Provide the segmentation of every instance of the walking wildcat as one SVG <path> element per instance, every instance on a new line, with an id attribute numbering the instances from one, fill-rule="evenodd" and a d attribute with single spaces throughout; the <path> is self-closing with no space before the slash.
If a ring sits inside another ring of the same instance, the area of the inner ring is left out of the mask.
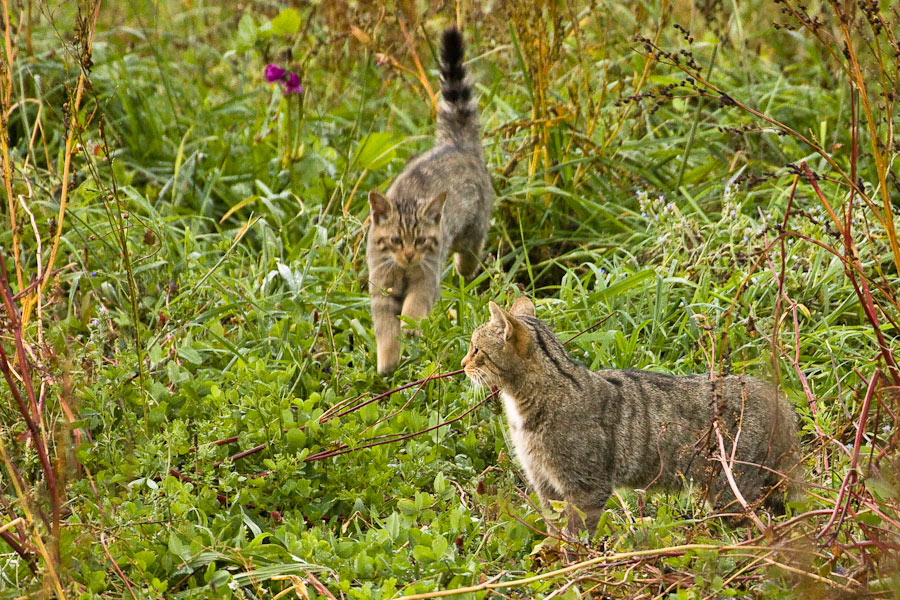
<path id="1" fill-rule="evenodd" d="M 725 458 L 731 459 L 733 444 L 738 444 L 731 467 L 740 494 L 750 503 L 763 499 L 770 508 L 783 509 L 784 475 L 797 468 L 799 443 L 795 413 L 791 405 L 770 386 L 750 376 L 726 376 L 713 379 L 706 375 L 679 377 L 638 370 L 589 370 L 572 360 L 549 327 L 535 317 L 534 305 L 526 297 L 519 297 L 509 312 L 490 302 L 491 320 L 474 330 L 468 352 L 462 362 L 465 372 L 477 384 L 500 388 L 515 451 L 533 488 L 546 506 L 552 500 L 564 500 L 585 512 L 585 525 L 592 534 L 614 487 L 680 489 L 683 477 L 708 486 L 709 499 L 717 508 L 736 501 L 718 459 L 720 452 L 713 424 L 717 418 L 725 448 Z M 575 513 L 570 511 L 570 526 L 576 520 Z"/>
<path id="2" fill-rule="evenodd" d="M 367 245 L 367 258 L 373 321 L 377 346 L 377 369 L 382 375 L 393 371 L 399 361 L 401 325 L 397 315 L 417 320 L 428 314 L 439 295 L 441 274 L 448 254 L 455 251 L 456 272 L 468 279 L 474 275 L 488 229 L 494 194 L 482 151 L 477 110 L 463 64 L 464 48 L 461 33 L 454 28 L 443 32 L 440 67 L 443 98 L 438 109 L 436 144 L 430 151 L 410 161 L 383 196 L 374 189 L 369 194 L 371 220 Z"/>

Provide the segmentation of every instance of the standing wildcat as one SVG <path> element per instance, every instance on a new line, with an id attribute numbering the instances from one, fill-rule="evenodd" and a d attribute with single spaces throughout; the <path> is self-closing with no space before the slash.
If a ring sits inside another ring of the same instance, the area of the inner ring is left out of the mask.
<path id="1" fill-rule="evenodd" d="M 443 32 L 440 68 L 443 97 L 438 110 L 436 144 L 429 152 L 410 161 L 383 196 L 373 189 L 369 194 L 371 223 L 368 235 L 367 258 L 373 321 L 377 346 L 377 369 L 382 375 L 393 371 L 399 361 L 401 325 L 397 315 L 417 320 L 427 315 L 440 293 L 440 279 L 448 253 L 454 252 L 457 272 L 468 279 L 474 275 L 488 230 L 494 194 L 482 151 L 477 109 L 463 64 L 464 48 L 461 33 L 454 28 Z"/>
<path id="2" fill-rule="evenodd" d="M 762 499 L 775 510 L 783 506 L 784 475 L 797 468 L 799 443 L 795 411 L 771 386 L 749 376 L 724 376 L 714 380 L 705 375 L 678 377 L 638 370 L 589 370 L 572 360 L 549 327 L 535 317 L 534 305 L 527 298 L 519 297 L 509 313 L 490 302 L 491 320 L 473 331 L 470 348 L 462 363 L 467 375 L 478 384 L 500 388 L 513 443 L 528 480 L 546 506 L 552 500 L 564 500 L 584 511 L 586 527 L 592 534 L 614 487 L 680 489 L 682 477 L 708 486 L 710 501 L 719 508 L 735 500 L 720 464 L 718 440 L 712 427 L 717 415 L 724 442 L 726 458 L 731 459 L 733 444 L 738 443 L 731 468 L 740 493 L 749 503 Z"/>

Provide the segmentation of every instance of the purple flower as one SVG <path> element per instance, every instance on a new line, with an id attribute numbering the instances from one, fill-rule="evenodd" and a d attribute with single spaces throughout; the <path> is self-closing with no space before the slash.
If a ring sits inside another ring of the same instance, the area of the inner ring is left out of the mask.
<path id="1" fill-rule="evenodd" d="M 272 83 L 284 79 L 286 73 L 285 69 L 282 68 L 277 65 L 271 63 L 266 66 L 265 71 L 265 78 L 267 82 Z"/>
<path id="2" fill-rule="evenodd" d="M 285 93 L 302 93 L 303 89 L 300 83 L 300 79 L 299 75 L 295 73 L 291 73 L 287 78 L 285 82 Z"/>
<path id="3" fill-rule="evenodd" d="M 285 93 L 302 93 L 303 88 L 300 82 L 300 76 L 296 73 L 288 73 L 287 71 L 274 63 L 269 63 L 265 69 L 265 78 L 268 83 L 273 83 L 280 82 L 285 88 Z"/>

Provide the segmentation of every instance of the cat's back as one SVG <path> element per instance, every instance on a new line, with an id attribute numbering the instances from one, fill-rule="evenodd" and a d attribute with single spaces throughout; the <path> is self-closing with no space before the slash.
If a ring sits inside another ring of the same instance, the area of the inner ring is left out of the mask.
<path id="1" fill-rule="evenodd" d="M 622 394 L 626 399 L 642 400 L 661 406 L 670 404 L 679 405 L 690 405 L 705 404 L 713 407 L 713 402 L 743 397 L 754 405 L 761 402 L 769 404 L 777 402 L 779 397 L 776 389 L 771 385 L 753 376 L 747 375 L 722 375 L 711 376 L 707 374 L 674 375 L 653 371 L 632 369 L 605 369 L 592 372 L 594 376 Z"/>
<path id="2" fill-rule="evenodd" d="M 730 427 L 735 429 L 739 428 L 763 447 L 771 447 L 780 453 L 792 453 L 799 443 L 797 412 L 789 401 L 774 385 L 752 376 L 741 375 L 721 378 L 721 395 L 723 399 L 719 407 L 719 414 Z"/>
<path id="3" fill-rule="evenodd" d="M 414 199 L 420 203 L 441 193 L 446 194 L 442 220 L 442 229 L 450 247 L 457 244 L 459 239 L 483 239 L 488 229 L 494 196 L 492 184 L 481 155 L 452 143 L 442 143 L 410 161 L 404 170 L 395 180 L 389 192 L 393 197 Z"/>
<path id="4" fill-rule="evenodd" d="M 711 376 L 707 374 L 679 376 L 635 369 L 617 370 L 597 370 L 592 373 L 599 386 L 601 396 L 611 396 L 621 418 L 635 427 L 643 429 L 652 437 L 673 427 L 695 431 L 709 429 L 715 417 L 720 419 L 726 429 L 739 429 L 748 440 L 766 440 L 786 449 L 796 442 L 796 414 L 790 403 L 774 386 L 754 376 L 742 375 Z"/>
<path id="5" fill-rule="evenodd" d="M 451 202 L 460 195 L 460 190 L 466 188 L 476 188 L 492 194 L 490 180 L 482 157 L 473 153 L 470 149 L 460 147 L 450 142 L 436 146 L 427 152 L 411 159 L 391 186 L 393 194 L 428 196 L 443 192 L 448 192 L 447 202 Z"/>
<path id="6" fill-rule="evenodd" d="M 706 464 L 707 447 L 715 447 L 716 437 L 712 435 L 714 423 L 718 422 L 724 440 L 739 440 L 738 459 L 753 464 L 775 464 L 778 457 L 792 457 L 797 446 L 796 415 L 790 404 L 772 385 L 749 375 L 712 376 L 708 374 L 677 376 L 650 371 L 610 369 L 592 372 L 593 406 L 606 414 L 604 427 L 614 435 L 617 461 L 616 476 L 619 482 L 639 487 L 653 484 L 666 488 L 678 487 L 681 473 L 701 477 Z M 574 420 L 573 427 L 589 420 L 582 416 Z M 753 478 L 766 478 L 765 474 Z"/>
<path id="7" fill-rule="evenodd" d="M 651 410 L 658 415 L 673 413 L 689 416 L 707 413 L 711 388 L 708 376 L 704 375 L 677 376 L 653 371 L 633 369 L 604 369 L 592 372 L 595 385 L 599 385 L 599 393 L 612 395 L 618 402 L 627 407 L 637 404 L 643 405 L 646 410 Z"/>

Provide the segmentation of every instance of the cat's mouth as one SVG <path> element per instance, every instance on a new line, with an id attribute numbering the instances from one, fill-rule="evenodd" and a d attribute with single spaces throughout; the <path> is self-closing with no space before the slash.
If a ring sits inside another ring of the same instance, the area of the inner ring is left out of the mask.
<path id="1" fill-rule="evenodd" d="M 421 257 L 413 255 L 411 256 L 406 254 L 398 253 L 394 255 L 394 260 L 397 265 L 401 267 L 406 267 L 415 266 L 421 261 Z"/>
<path id="2" fill-rule="evenodd" d="M 476 387 L 492 387 L 487 381 L 485 374 L 474 368 L 465 367 L 464 371 L 468 378 L 474 383 Z"/>

